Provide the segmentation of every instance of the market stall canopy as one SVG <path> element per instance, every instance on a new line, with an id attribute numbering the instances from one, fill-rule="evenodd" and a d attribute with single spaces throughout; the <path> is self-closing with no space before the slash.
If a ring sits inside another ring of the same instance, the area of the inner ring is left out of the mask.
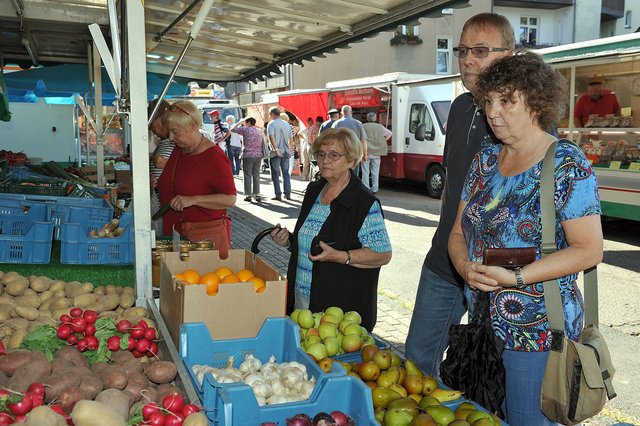
<path id="1" fill-rule="evenodd" d="M 63 64 L 51 66 L 35 68 L 5 74 L 4 77 L 7 87 L 11 89 L 33 91 L 37 96 L 50 97 L 62 92 L 70 93 L 85 93 L 89 92 L 87 64 Z M 147 90 L 150 95 L 156 95 L 160 93 L 166 81 L 166 77 L 156 73 L 147 73 Z M 179 96 L 190 94 L 187 85 L 173 82 L 169 88 L 168 95 Z M 102 68 L 102 88 L 103 94 L 112 94 L 116 93 L 104 68 Z"/>
<path id="2" fill-rule="evenodd" d="M 320 5 L 316 0 L 298 0 L 294 2 L 283 0 L 221 0 L 215 2 L 197 38 L 191 46 L 176 76 L 184 81 L 223 82 L 257 80 L 278 72 L 281 65 L 322 57 L 324 53 L 335 53 L 335 48 L 348 48 L 349 43 L 356 42 L 404 23 L 415 23 L 419 18 L 431 15 L 438 16 L 443 8 L 468 6 L 468 0 L 327 0 Z M 99 25 L 107 38 L 109 25 L 107 0 L 2 0 L 0 4 L 0 35 L 2 53 L 5 62 L 35 63 L 86 63 L 88 47 L 91 38 L 87 26 L 95 22 Z M 144 0 L 146 37 L 148 71 L 169 75 L 185 41 L 201 4 L 201 0 Z"/>

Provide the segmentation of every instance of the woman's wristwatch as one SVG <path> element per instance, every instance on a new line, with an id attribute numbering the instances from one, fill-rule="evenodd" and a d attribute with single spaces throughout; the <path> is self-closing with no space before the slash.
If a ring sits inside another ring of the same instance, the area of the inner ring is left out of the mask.
<path id="1" fill-rule="evenodd" d="M 345 265 L 349 265 L 351 262 L 351 255 L 349 250 L 346 250 L 347 258 L 345 262 Z"/>
<path id="2" fill-rule="evenodd" d="M 515 287 L 519 289 L 523 289 L 527 287 L 527 285 L 524 281 L 522 275 L 522 268 L 518 267 L 514 269 L 516 279 L 516 283 Z"/>

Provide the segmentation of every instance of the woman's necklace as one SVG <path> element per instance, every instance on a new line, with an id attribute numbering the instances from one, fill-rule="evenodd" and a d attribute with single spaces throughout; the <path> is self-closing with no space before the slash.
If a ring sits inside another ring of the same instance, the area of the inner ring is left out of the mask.
<path id="1" fill-rule="evenodd" d="M 344 189 L 347 185 L 340 185 L 336 187 L 330 187 L 328 183 L 322 190 L 320 197 L 322 205 L 327 205 L 331 203 Z M 348 184 L 348 180 L 347 183 Z"/>
<path id="2" fill-rule="evenodd" d="M 205 140 L 204 135 L 201 134 L 201 138 L 199 144 L 192 150 L 187 152 L 185 149 L 182 150 L 185 155 L 189 155 L 195 153 L 200 147 L 204 141 Z"/>

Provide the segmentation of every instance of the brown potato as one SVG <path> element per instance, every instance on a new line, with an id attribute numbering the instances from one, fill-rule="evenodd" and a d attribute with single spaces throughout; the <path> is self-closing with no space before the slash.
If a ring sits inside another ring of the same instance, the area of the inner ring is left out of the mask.
<path id="1" fill-rule="evenodd" d="M 204 413 L 200 412 L 196 412 L 198 413 L 193 413 L 187 417 L 184 421 L 182 425 L 185 426 L 208 426 L 209 422 L 207 417 Z"/>
<path id="2" fill-rule="evenodd" d="M 41 303 L 42 303 L 52 298 L 53 296 L 53 292 L 49 290 L 47 290 L 39 294 L 40 299 Z"/>
<path id="3" fill-rule="evenodd" d="M 129 292 L 127 292 L 120 295 L 120 307 L 124 308 L 125 309 L 133 307 L 135 303 L 135 295 Z"/>
<path id="4" fill-rule="evenodd" d="M 71 306 L 71 300 L 65 297 L 63 298 L 56 298 L 58 297 L 54 298 L 52 302 L 50 303 L 49 308 L 52 312 L 56 310 L 63 309 L 67 308 Z"/>
<path id="5" fill-rule="evenodd" d="M 54 293 L 59 290 L 64 290 L 65 286 L 66 286 L 66 282 L 62 280 L 53 280 L 49 289 L 51 291 Z"/>
<path id="6" fill-rule="evenodd" d="M 24 424 L 26 426 L 66 426 L 67 424 L 65 418 L 56 412 L 48 406 L 40 406 L 33 409 L 27 414 L 27 418 Z"/>
<path id="7" fill-rule="evenodd" d="M 144 372 L 149 379 L 151 381 L 158 384 L 170 383 L 174 380 L 177 374 L 177 367 L 173 362 L 169 361 L 157 361 L 149 364 L 145 367 Z"/>
<path id="8" fill-rule="evenodd" d="M 81 294 L 72 299 L 72 302 L 74 306 L 79 306 L 77 307 L 85 308 L 88 306 L 95 304 L 97 300 L 97 296 L 95 294 L 89 293 L 84 293 L 86 294 Z"/>
<path id="9" fill-rule="evenodd" d="M 68 369 L 64 370 L 60 370 L 47 378 L 44 382 L 46 384 L 45 389 L 45 402 L 48 403 L 58 398 L 62 391 L 68 389 L 77 388 L 82 378 L 74 369 Z"/>
<path id="10" fill-rule="evenodd" d="M 40 314 L 38 310 L 36 308 L 25 306 L 17 306 L 14 308 L 16 313 L 21 317 L 30 321 L 34 321 L 38 319 Z"/>
<path id="11" fill-rule="evenodd" d="M 0 304 L 0 321 L 5 321 L 10 319 L 11 317 L 11 313 L 14 308 L 10 305 L 8 305 Z"/>
<path id="12" fill-rule="evenodd" d="M 84 391 L 79 388 L 67 388 L 62 391 L 59 396 L 59 401 L 67 412 L 71 411 L 74 406 L 78 401 L 83 400 L 88 398 Z"/>
<path id="13" fill-rule="evenodd" d="M 98 378 L 94 376 L 89 374 L 82 377 L 81 382 L 80 380 L 79 388 L 83 390 L 87 396 L 88 399 L 94 399 L 99 393 L 103 391 L 104 387 L 102 381 Z"/>
<path id="14" fill-rule="evenodd" d="M 29 281 L 23 277 L 21 278 L 17 278 L 6 283 L 5 284 L 5 289 L 7 293 L 13 296 L 18 296 L 22 295 L 29 285 Z"/>
<path id="15" fill-rule="evenodd" d="M 83 367 L 88 368 L 89 364 L 87 358 L 78 350 L 76 346 L 66 346 L 61 349 L 55 354 L 54 358 L 63 358 L 70 362 L 77 367 Z"/>
<path id="16" fill-rule="evenodd" d="M 17 331 L 10 337 L 6 346 L 7 351 L 8 350 L 14 350 L 20 348 L 21 345 L 26 335 L 26 330 L 21 330 Z"/>
<path id="17" fill-rule="evenodd" d="M 12 307 L 14 307 L 16 306 L 16 302 L 14 297 L 10 295 L 6 294 L 4 294 L 0 296 L 0 305 L 8 305 Z"/>
<path id="18" fill-rule="evenodd" d="M 93 293 L 99 296 L 106 294 L 106 290 L 104 286 L 100 285 L 101 286 L 96 286 Z"/>
<path id="19" fill-rule="evenodd" d="M 31 358 L 31 351 L 22 350 L 12 352 L 0 358 L 0 371 L 11 377 L 17 369 L 22 365 L 29 362 Z"/>
<path id="20" fill-rule="evenodd" d="M 122 390 L 126 387 L 128 379 L 122 366 L 112 365 L 107 365 L 99 371 L 94 373 L 103 383 L 105 389 L 115 388 L 114 389 Z"/>
<path id="21" fill-rule="evenodd" d="M 95 401 L 83 400 L 78 402 L 74 407 L 71 416 L 73 419 L 75 426 L 96 426 L 96 419 L 100 419 L 100 426 L 125 426 L 126 422 L 119 413 L 114 410 L 108 404 Z"/>
<path id="22" fill-rule="evenodd" d="M 16 302 L 16 306 L 21 306 L 30 307 L 38 309 L 42 302 L 38 295 L 30 295 L 24 294 L 15 298 Z"/>
<path id="23" fill-rule="evenodd" d="M 51 374 L 51 365 L 42 352 L 31 352 L 30 360 L 16 369 L 9 382 L 9 388 L 18 392 L 25 392 L 30 384 L 35 383 L 40 383 Z"/>
<path id="24" fill-rule="evenodd" d="M 140 361 L 139 359 L 135 358 L 132 360 L 127 361 L 123 364 L 122 365 L 127 375 L 128 376 L 129 376 L 135 373 L 142 373 L 144 368 L 144 366 Z"/>
<path id="25" fill-rule="evenodd" d="M 52 282 L 51 279 L 45 276 L 39 276 L 41 277 L 36 277 L 32 279 L 30 285 L 31 289 L 32 289 L 38 293 L 41 293 L 48 290 L 51 286 Z"/>
<path id="26" fill-rule="evenodd" d="M 128 376 L 128 382 L 126 387 L 124 390 L 133 393 L 133 402 L 139 401 L 142 397 L 141 391 L 149 385 L 149 381 L 145 375 L 141 373 L 134 373 Z"/>
<path id="27" fill-rule="evenodd" d="M 63 289 L 64 289 L 65 293 L 65 296 L 70 298 L 75 296 L 76 295 L 78 290 L 82 285 L 83 284 L 78 281 L 69 281 L 71 282 L 67 282 Z"/>
<path id="28" fill-rule="evenodd" d="M 98 299 L 97 304 L 102 306 L 102 311 L 109 311 L 113 310 L 119 306 L 120 302 L 120 296 L 116 294 L 112 293 L 102 296 Z"/>

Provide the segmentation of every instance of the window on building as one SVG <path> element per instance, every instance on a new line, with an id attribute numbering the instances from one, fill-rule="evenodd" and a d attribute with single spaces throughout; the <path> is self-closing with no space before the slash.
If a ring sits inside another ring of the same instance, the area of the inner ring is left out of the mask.
<path id="1" fill-rule="evenodd" d="M 397 30 L 396 28 L 396 33 L 407 36 L 418 36 L 419 34 L 419 28 L 418 26 L 398 25 Z"/>
<path id="2" fill-rule="evenodd" d="M 451 37 L 438 36 L 437 39 L 436 62 L 436 74 L 451 74 L 451 64 L 452 46 Z"/>
<path id="3" fill-rule="evenodd" d="M 535 46 L 538 41 L 538 24 L 539 20 L 538 17 L 526 16 L 520 16 L 519 35 L 519 41 L 522 46 Z"/>
<path id="4" fill-rule="evenodd" d="M 631 10 L 627 10 L 626 12 L 625 10 L 625 17 L 624 24 L 625 28 L 631 28 Z"/>

